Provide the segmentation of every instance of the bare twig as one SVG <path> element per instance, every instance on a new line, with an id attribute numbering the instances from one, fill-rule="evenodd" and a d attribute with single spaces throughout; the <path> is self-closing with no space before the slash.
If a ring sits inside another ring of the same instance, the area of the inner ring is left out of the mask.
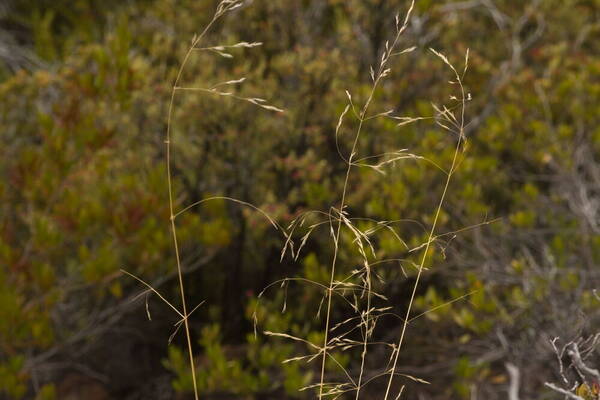
<path id="1" fill-rule="evenodd" d="M 520 400 L 519 396 L 520 380 L 520 372 L 519 368 L 515 365 L 509 362 L 508 361 L 505 365 L 508 372 L 510 380 L 509 385 L 508 396 L 509 400 Z"/>
<path id="2" fill-rule="evenodd" d="M 545 386 L 557 392 L 562 394 L 571 399 L 576 400 L 585 400 L 585 399 L 565 389 L 561 388 L 557 386 L 552 383 L 547 382 L 546 381 Z"/>
<path id="3" fill-rule="evenodd" d="M 577 342 L 571 342 L 567 347 L 567 353 L 573 362 L 575 367 L 593 377 L 596 381 L 600 381 L 600 373 L 597 369 L 589 367 L 583 361 L 579 349 Z"/>

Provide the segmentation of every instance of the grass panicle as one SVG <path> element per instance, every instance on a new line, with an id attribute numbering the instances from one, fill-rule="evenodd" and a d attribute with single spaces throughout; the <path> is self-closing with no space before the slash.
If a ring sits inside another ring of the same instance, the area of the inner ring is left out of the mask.
<path id="1" fill-rule="evenodd" d="M 217 21 L 227 14 L 244 6 L 244 0 L 222 0 L 218 5 L 214 14 L 209 22 L 201 33 L 194 35 L 181 63 L 172 87 L 168 110 L 165 144 L 166 148 L 166 158 L 168 201 L 170 224 L 180 292 L 181 310 L 179 310 L 148 283 L 126 271 L 122 271 L 145 285 L 151 292 L 155 294 L 173 310 L 174 310 L 181 319 L 176 323 L 176 329 L 169 339 L 169 343 L 182 325 L 185 333 L 195 400 L 199 400 L 199 393 L 196 375 L 193 349 L 189 324 L 189 318 L 194 311 L 205 302 L 202 302 L 188 312 L 180 251 L 177 235 L 176 219 L 180 216 L 194 207 L 213 200 L 227 200 L 253 209 L 261 213 L 278 230 L 285 232 L 267 213 L 255 206 L 244 201 L 227 197 L 213 197 L 194 202 L 179 211 L 175 210 L 173 187 L 172 160 L 172 134 L 174 103 L 178 94 L 188 92 L 202 92 L 224 97 L 229 97 L 250 103 L 268 111 L 283 112 L 281 108 L 268 104 L 265 99 L 258 97 L 246 97 L 238 95 L 231 91 L 223 91 L 221 87 L 229 87 L 241 84 L 247 79 L 243 77 L 218 83 L 206 88 L 181 86 L 182 75 L 191 56 L 197 51 L 208 51 L 227 58 L 233 58 L 232 54 L 226 52 L 226 50 L 241 48 L 253 48 L 263 45 L 259 42 L 247 42 L 243 41 L 232 45 L 221 45 L 209 47 L 198 47 L 206 35 Z"/>
<path id="2" fill-rule="evenodd" d="M 364 388 L 372 382 L 387 377 L 385 400 L 391 397 L 394 378 L 399 377 L 426 384 L 425 380 L 398 371 L 398 362 L 408 325 L 416 319 L 439 308 L 468 297 L 470 293 L 415 316 L 411 313 L 420 279 L 426 267 L 430 246 L 444 236 L 454 237 L 458 232 L 437 234 L 437 226 L 451 182 L 465 148 L 465 106 L 471 96 L 464 91 L 463 79 L 468 67 L 468 50 L 465 56 L 464 65 L 460 73 L 444 54 L 431 48 L 431 52 L 451 70 L 454 76 L 450 83 L 458 87 L 458 93 L 450 97 L 451 106 L 433 104 L 433 116 L 399 116 L 392 110 L 370 113 L 377 89 L 391 74 L 391 61 L 394 57 L 408 54 L 416 50 L 415 46 L 399 49 L 402 35 L 407 29 L 416 2 L 412 0 L 403 19 L 395 15 L 395 33 L 391 41 L 387 41 L 378 63 L 370 68 L 371 87 L 363 104 L 358 106 L 349 89 L 345 91 L 347 103 L 339 117 L 335 130 L 335 143 L 338 154 L 345 165 L 345 174 L 338 204 L 325 211 L 316 210 L 304 212 L 291 221 L 287 227 L 282 226 L 265 211 L 241 199 L 219 196 L 198 200 L 178 210 L 175 209 L 171 166 L 172 162 L 172 140 L 173 110 L 176 97 L 185 93 L 200 93 L 231 98 L 252 104 L 267 111 L 280 112 L 284 110 L 259 97 L 245 97 L 236 93 L 235 88 L 246 81 L 246 77 L 239 77 L 203 87 L 189 87 L 182 83 L 182 75 L 191 56 L 198 51 L 212 53 L 221 57 L 232 58 L 234 49 L 261 47 L 261 42 L 240 42 L 235 44 L 201 47 L 201 42 L 215 22 L 226 14 L 243 6 L 243 0 L 223 0 L 219 4 L 213 17 L 202 32 L 194 37 L 183 59 L 172 87 L 168 113 L 165 143 L 170 222 L 180 292 L 181 310 L 176 307 L 144 280 L 128 272 L 122 271 L 148 288 L 143 294 L 155 294 L 180 317 L 169 340 L 182 328 L 185 333 L 195 399 L 199 399 L 189 321 L 190 316 L 202 303 L 188 311 L 177 233 L 176 220 L 179 216 L 204 203 L 215 200 L 225 200 L 258 212 L 283 236 L 284 242 L 281 252 L 281 261 L 288 255 L 296 262 L 311 235 L 319 229 L 327 229 L 333 248 L 328 274 L 329 282 L 319 282 L 303 277 L 290 277 L 273 282 L 258 295 L 259 302 L 267 290 L 277 286 L 284 290 L 283 313 L 288 309 L 287 294 L 290 283 L 307 284 L 312 285 L 323 293 L 316 315 L 324 318 L 323 341 L 318 343 L 284 332 L 263 331 L 266 336 L 285 339 L 306 347 L 311 352 L 287 358 L 282 362 L 319 362 L 317 381 L 298 389 L 316 391 L 319 400 L 325 397 L 337 398 L 350 392 L 358 400 Z M 420 222 L 411 220 L 381 221 L 350 215 L 347 198 L 353 170 L 357 168 L 367 168 L 384 175 L 387 169 L 405 161 L 429 163 L 445 175 L 445 185 L 434 212 L 432 226 L 427 230 Z M 447 168 L 406 148 L 375 155 L 359 156 L 359 143 L 365 127 L 370 122 L 379 118 L 392 119 L 398 128 L 422 121 L 431 121 L 457 138 L 452 164 Z M 394 307 L 377 287 L 386 283 L 377 270 L 387 265 L 397 265 L 406 277 L 405 265 L 415 270 L 416 278 L 404 315 L 393 312 Z M 422 252 L 419 263 L 398 259 L 378 258 L 374 237 L 381 232 L 389 232 L 409 253 Z M 377 321 L 392 316 L 401 322 L 401 331 L 397 343 L 380 342 L 374 339 Z M 415 223 L 427 233 L 428 241 L 412 248 L 402 238 L 395 226 L 401 223 Z M 379 372 L 373 373 L 367 371 L 367 359 L 370 349 L 376 345 L 390 350 L 388 365 Z M 349 241 L 361 261 L 345 277 L 340 279 L 342 268 L 340 257 L 341 242 Z M 358 351 L 360 363 L 356 370 L 347 369 L 337 358 L 337 352 Z M 353 119 L 357 126 L 353 133 L 349 152 L 344 154 L 341 143 L 348 119 Z M 334 299 L 340 301 L 355 314 L 337 322 L 333 320 Z M 340 376 L 343 381 L 328 382 L 329 376 Z M 333 365 L 340 372 L 328 373 L 327 365 Z M 256 335 L 258 319 L 256 309 L 253 316 Z M 398 399 L 404 391 L 403 384 L 393 398 Z"/>

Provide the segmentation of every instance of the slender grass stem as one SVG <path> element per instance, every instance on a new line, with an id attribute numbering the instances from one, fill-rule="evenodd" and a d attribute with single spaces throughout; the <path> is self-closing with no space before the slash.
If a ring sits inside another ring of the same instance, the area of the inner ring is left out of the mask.
<path id="1" fill-rule="evenodd" d="M 431 50 L 438 56 L 452 69 L 456 76 L 456 81 L 461 89 L 461 118 L 459 127 L 458 138 L 454 152 L 451 166 L 447 174 L 443 190 L 435 212 L 432 226 L 429 232 L 428 237 L 418 269 L 416 279 L 406 311 L 399 340 L 393 351 L 393 356 L 394 360 L 390 372 L 384 400 L 388 400 L 399 357 L 400 352 L 408 325 L 411 320 L 410 316 L 416 295 L 416 293 L 429 251 L 430 246 L 434 238 L 439 219 L 452 177 L 458 165 L 458 157 L 464 141 L 464 125 L 466 100 L 464 88 L 461 77 L 454 67 L 448 61 L 443 55 Z"/>
<path id="2" fill-rule="evenodd" d="M 330 281 L 327 293 L 327 300 L 326 321 L 324 335 L 323 353 L 319 387 L 319 400 L 323 398 L 323 390 L 329 335 L 331 312 L 332 291 L 334 286 L 335 273 L 339 250 L 339 242 L 342 224 L 342 215 L 345 205 L 350 175 L 353 164 L 353 160 L 357 153 L 357 148 L 359 140 L 369 107 L 371 104 L 377 88 L 382 79 L 387 75 L 386 71 L 387 63 L 394 53 L 393 51 L 397 45 L 400 37 L 406 28 L 410 16 L 414 7 L 414 0 L 413 0 L 410 6 L 402 26 L 396 26 L 397 30 L 396 35 L 390 47 L 386 46 L 386 50 L 381 59 L 377 74 L 373 76 L 373 84 L 369 95 L 359 115 L 359 124 L 347 162 L 347 166 L 340 204 L 339 210 L 340 216 L 335 234 L 335 244 L 334 253 L 331 265 L 331 270 Z M 366 356 L 366 349 L 368 342 L 369 320 L 371 293 L 370 283 L 367 288 L 367 309 L 365 317 L 365 332 L 361 357 L 361 366 L 358 379 L 355 398 L 359 399 L 363 375 Z M 367 276 L 367 282 L 370 282 L 370 276 Z M 369 269 L 366 274 L 370 274 Z"/>
<path id="3" fill-rule="evenodd" d="M 173 123 L 173 109 L 175 98 L 183 72 L 191 54 L 218 18 L 219 18 L 228 10 L 219 8 L 210 21 L 206 26 L 200 35 L 195 38 L 186 53 L 178 71 L 177 75 L 172 87 L 171 96 L 168 109 L 166 136 L 166 156 L 167 178 L 170 219 L 170 223 L 175 253 L 182 308 L 184 327 L 186 338 L 195 399 L 199 399 L 197 380 L 196 377 L 192 343 L 188 319 L 187 305 L 183 277 L 180 253 L 177 237 L 177 230 L 175 222 L 176 213 L 174 212 L 173 188 L 171 166 L 171 150 L 172 138 L 171 131 Z"/>

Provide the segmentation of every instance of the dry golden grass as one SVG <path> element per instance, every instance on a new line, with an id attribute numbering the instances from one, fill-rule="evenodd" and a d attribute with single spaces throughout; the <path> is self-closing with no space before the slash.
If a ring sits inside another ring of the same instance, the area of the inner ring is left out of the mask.
<path id="1" fill-rule="evenodd" d="M 376 90 L 391 74 L 390 59 L 415 51 L 413 46 L 399 50 L 402 35 L 407 29 L 415 4 L 412 0 L 403 20 L 398 14 L 395 19 L 396 31 L 391 41 L 387 41 L 377 66 L 370 68 L 371 88 L 365 102 L 360 106 L 356 105 L 349 90 L 345 91 L 349 102 L 339 117 L 335 132 L 338 153 L 347 166 L 339 203 L 326 211 L 317 210 L 303 213 L 284 228 L 263 210 L 245 201 L 226 197 L 212 197 L 195 202 L 177 211 L 174 206 L 171 164 L 172 160 L 172 139 L 173 109 L 176 96 L 189 92 L 197 92 L 232 98 L 251 103 L 267 111 L 284 112 L 281 108 L 272 105 L 260 97 L 242 97 L 229 89 L 244 82 L 245 77 L 236 78 L 204 88 L 180 86 L 182 74 L 191 55 L 197 51 L 207 51 L 223 57 L 233 57 L 228 51 L 235 48 L 253 48 L 262 45 L 256 42 L 242 42 L 231 45 L 200 47 L 200 43 L 214 23 L 224 15 L 242 6 L 243 0 L 223 0 L 219 4 L 213 17 L 204 30 L 194 38 L 182 61 L 172 88 L 167 122 L 166 149 L 167 182 L 169 197 L 170 223 L 179 281 L 181 308 L 180 310 L 142 279 L 125 272 L 140 282 L 167 304 L 180 317 L 175 334 L 181 326 L 185 332 L 195 399 L 199 398 L 189 324 L 189 317 L 200 305 L 188 311 L 177 233 L 176 218 L 202 203 L 214 200 L 230 201 L 259 212 L 285 239 L 281 254 L 282 259 L 288 254 L 296 261 L 313 231 L 323 228 L 329 230 L 333 251 L 327 283 L 316 282 L 302 277 L 292 277 L 275 282 L 260 293 L 260 299 L 267 289 L 276 285 L 286 289 L 290 281 L 314 285 L 325 293 L 316 315 L 324 308 L 324 320 L 323 343 L 317 343 L 283 332 L 264 331 L 264 335 L 282 338 L 303 344 L 313 352 L 291 358 L 283 362 L 320 362 L 318 381 L 298 390 L 316 390 L 319 399 L 326 397 L 337 398 L 350 392 L 358 400 L 366 385 L 378 379 L 387 377 L 385 400 L 393 396 L 396 400 L 403 394 L 404 385 L 393 395 L 394 378 L 399 376 L 425 383 L 422 379 L 399 372 L 398 361 L 409 324 L 424 313 L 411 317 L 415 296 L 433 243 L 441 236 L 436 233 L 438 222 L 453 177 L 465 148 L 465 106 L 471 96 L 464 91 L 463 78 L 468 66 L 468 50 L 465 56 L 464 66 L 460 71 L 441 53 L 431 48 L 431 52 L 451 70 L 453 77 L 450 83 L 458 89 L 457 94 L 451 97 L 451 105 L 434 106 L 433 115 L 416 117 L 400 116 L 391 110 L 370 113 Z M 444 187 L 435 210 L 427 241 L 411 249 L 393 227 L 396 221 L 379 221 L 349 215 L 347 199 L 349 183 L 356 168 L 369 168 L 379 173 L 404 160 L 432 163 L 445 177 Z M 390 118 L 400 127 L 423 121 L 432 121 L 455 137 L 454 154 L 451 165 L 446 167 L 403 149 L 376 155 L 358 156 L 358 145 L 365 126 L 375 118 Z M 393 305 L 373 306 L 373 299 L 388 300 L 374 288 L 373 279 L 377 276 L 373 268 L 398 260 L 378 259 L 372 238 L 381 231 L 388 231 L 410 252 L 421 252 L 420 262 L 414 265 L 416 278 L 405 312 L 401 315 L 392 313 Z M 347 233 L 361 260 L 361 267 L 352 269 L 343 280 L 337 279 L 340 268 L 339 253 L 343 232 Z M 403 322 L 397 343 L 383 343 L 372 340 L 379 318 L 393 314 Z M 381 372 L 367 377 L 366 360 L 371 346 L 382 346 L 390 350 L 389 362 Z M 360 365 L 355 376 L 336 359 L 335 352 L 343 352 L 353 350 L 360 351 Z M 348 118 L 354 118 L 357 127 L 353 134 L 349 154 L 343 154 L 340 142 Z M 332 320 L 334 297 L 353 310 L 355 315 L 337 323 Z M 342 382 L 326 382 L 328 359 L 336 366 L 346 380 Z M 370 228 L 360 229 L 357 222 L 369 222 Z M 304 231 L 302 237 L 296 238 L 296 231 Z M 353 339 L 358 331 L 362 340 Z M 255 334 L 258 322 L 255 315 Z M 283 312 L 288 307 L 284 301 Z"/>

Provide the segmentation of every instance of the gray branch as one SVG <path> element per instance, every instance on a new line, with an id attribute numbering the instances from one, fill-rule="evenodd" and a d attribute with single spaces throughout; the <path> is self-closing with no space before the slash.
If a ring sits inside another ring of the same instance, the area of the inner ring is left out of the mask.
<path id="1" fill-rule="evenodd" d="M 519 368 L 515 365 L 509 362 L 504 364 L 508 372 L 510 379 L 508 394 L 509 400 L 520 400 L 519 394 L 520 380 L 520 372 Z"/>
<path id="2" fill-rule="evenodd" d="M 567 352 L 574 364 L 579 370 L 593 377 L 596 381 L 600 381 L 600 372 L 596 369 L 590 367 L 585 364 L 582 359 L 579 350 L 578 344 L 573 342 L 569 346 Z"/>
<path id="3" fill-rule="evenodd" d="M 551 383 L 547 382 L 546 381 L 545 386 L 568 397 L 569 398 L 576 400 L 586 400 L 581 397 L 565 389 L 559 387 Z"/>

